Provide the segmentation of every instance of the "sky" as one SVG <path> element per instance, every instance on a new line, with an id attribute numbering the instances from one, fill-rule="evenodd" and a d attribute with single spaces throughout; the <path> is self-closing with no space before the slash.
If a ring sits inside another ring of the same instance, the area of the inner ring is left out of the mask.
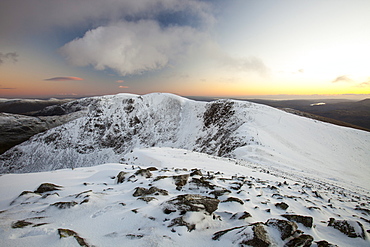
<path id="1" fill-rule="evenodd" d="M 26 98 L 55 97 L 62 98 L 125 93 L 144 94 L 154 92 L 166 92 L 186 96 L 200 96 L 296 98 L 311 97 L 354 98 L 359 99 L 370 98 L 370 1 L 366 0 L 297 0 L 232 0 L 226 1 L 214 0 L 6 0 L 0 0 L 0 98 L 22 97 Z"/>

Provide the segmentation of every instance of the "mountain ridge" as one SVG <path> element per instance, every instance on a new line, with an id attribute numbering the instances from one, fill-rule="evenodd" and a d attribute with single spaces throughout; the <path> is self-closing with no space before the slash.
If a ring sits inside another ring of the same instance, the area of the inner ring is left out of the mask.
<path id="1" fill-rule="evenodd" d="M 77 109 L 86 107 L 86 114 L 78 119 L 35 136 L 28 141 L 17 146 L 0 156 L 0 172 L 33 172 L 96 165 L 109 162 L 120 162 L 122 157 L 136 147 L 167 147 L 180 148 L 212 155 L 241 159 L 280 169 L 294 169 L 298 174 L 301 170 L 316 174 L 323 173 L 330 180 L 342 178 L 341 173 L 347 172 L 348 177 L 340 183 L 347 183 L 367 189 L 368 184 L 364 174 L 369 172 L 368 162 L 370 155 L 365 147 L 370 146 L 370 133 L 336 126 L 297 116 L 266 106 L 248 102 L 229 100 L 220 100 L 212 102 L 197 102 L 170 94 L 155 93 L 141 96 L 128 94 L 113 95 L 84 99 L 69 103 Z M 357 164 L 358 172 L 351 171 L 349 167 L 353 163 Z"/>

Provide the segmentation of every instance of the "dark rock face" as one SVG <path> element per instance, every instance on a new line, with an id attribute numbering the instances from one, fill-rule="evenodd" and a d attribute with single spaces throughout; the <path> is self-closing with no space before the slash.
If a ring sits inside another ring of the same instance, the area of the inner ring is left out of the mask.
<path id="1" fill-rule="evenodd" d="M 135 188 L 135 192 L 133 194 L 134 198 L 135 197 L 150 195 L 168 195 L 168 191 L 161 189 L 158 188 L 153 186 L 148 189 L 141 187 L 137 187 Z"/>
<path id="2" fill-rule="evenodd" d="M 183 219 L 183 216 L 175 218 L 174 218 L 168 226 L 168 227 L 179 226 L 186 226 L 189 232 L 193 230 L 195 230 L 196 226 L 195 224 L 191 224 L 187 222 Z"/>
<path id="3" fill-rule="evenodd" d="M 341 232 L 351 238 L 355 238 L 359 237 L 365 239 L 365 234 L 363 226 L 360 222 L 356 221 L 338 220 L 333 219 L 335 218 L 330 218 L 328 226 L 329 226 L 333 227 Z"/>
<path id="4" fill-rule="evenodd" d="M 279 203 L 277 203 L 274 205 L 278 208 L 283 209 L 281 210 L 286 210 L 289 206 L 289 205 L 283 202 Z"/>
<path id="5" fill-rule="evenodd" d="M 86 241 L 85 239 L 81 237 L 74 231 L 69 229 L 64 229 L 60 228 L 58 229 L 58 233 L 60 237 L 60 238 L 73 237 L 74 237 L 80 246 L 85 247 L 90 247 L 90 246 Z"/>
<path id="6" fill-rule="evenodd" d="M 318 247 L 339 247 L 336 245 L 334 245 L 330 243 L 325 240 L 320 240 L 322 241 L 317 241 L 316 243 Z"/>
<path id="7" fill-rule="evenodd" d="M 173 176 L 173 178 L 175 181 L 175 185 L 177 186 L 176 188 L 177 190 L 181 190 L 181 188 L 187 184 L 188 179 L 190 175 L 189 174 L 185 174 L 183 175 Z"/>
<path id="8" fill-rule="evenodd" d="M 198 169 L 192 169 L 192 173 L 191 171 L 190 176 L 196 176 L 194 175 L 203 176 L 202 172 Z"/>
<path id="9" fill-rule="evenodd" d="M 78 203 L 74 201 L 70 202 L 57 202 L 50 205 L 50 206 L 54 206 L 60 209 L 64 209 L 73 207 L 77 205 Z"/>
<path id="10" fill-rule="evenodd" d="M 25 227 L 29 225 L 31 225 L 34 223 L 23 220 L 20 220 L 18 221 L 17 221 L 13 223 L 12 223 L 11 227 L 14 228 L 21 228 Z"/>
<path id="11" fill-rule="evenodd" d="M 180 195 L 171 200 L 168 201 L 164 203 L 163 211 L 164 210 L 179 210 L 181 214 L 184 214 L 189 211 L 196 211 L 194 212 L 204 211 L 208 213 L 208 214 L 212 214 L 218 207 L 218 205 L 220 201 L 217 199 L 212 198 L 195 194 L 183 194 L 185 195 Z"/>
<path id="12" fill-rule="evenodd" d="M 41 193 L 39 194 L 46 192 L 58 190 L 61 190 L 59 189 L 63 187 L 61 186 L 50 183 L 44 183 L 40 185 L 34 192 L 37 193 Z"/>
<path id="13" fill-rule="evenodd" d="M 208 181 L 203 177 L 199 178 L 200 179 L 196 178 L 192 178 L 192 181 L 191 179 L 190 183 L 195 184 L 198 188 L 201 187 L 207 188 L 213 190 L 214 190 L 216 186 Z"/>
<path id="14" fill-rule="evenodd" d="M 281 215 L 289 220 L 296 221 L 294 222 L 300 223 L 307 227 L 311 228 L 313 224 L 313 218 L 310 216 L 294 215 L 283 214 L 285 215 Z"/>
<path id="15" fill-rule="evenodd" d="M 256 247 L 266 247 L 270 246 L 271 243 L 268 237 L 268 235 L 265 229 L 264 228 L 264 224 L 262 223 L 255 223 L 252 228 L 253 234 L 253 238 L 248 240 L 244 240 L 239 244 L 244 244 Z"/>
<path id="16" fill-rule="evenodd" d="M 123 183 L 125 179 L 125 174 L 126 176 L 127 172 L 121 171 L 117 176 L 117 184 Z"/>
<path id="17" fill-rule="evenodd" d="M 245 211 L 241 213 L 236 213 L 232 215 L 230 219 L 235 219 L 242 220 L 253 216 L 249 213 Z"/>
<path id="18" fill-rule="evenodd" d="M 148 178 L 152 177 L 152 172 L 151 174 L 150 169 L 140 169 L 134 173 L 136 174 L 134 175 L 140 175 L 146 177 L 144 178 Z"/>
<path id="19" fill-rule="evenodd" d="M 314 240 L 312 236 L 304 234 L 303 234 L 298 237 L 291 240 L 284 246 L 289 247 L 298 247 L 302 246 L 303 247 L 307 247 L 311 246 L 312 241 Z"/>
<path id="20" fill-rule="evenodd" d="M 276 228 L 280 231 L 281 235 L 281 239 L 284 240 L 292 236 L 297 231 L 298 227 L 296 223 L 294 222 L 284 220 L 274 219 L 269 219 L 266 223 L 267 226 L 271 226 Z"/>
<path id="21" fill-rule="evenodd" d="M 230 197 L 225 200 L 221 202 L 223 203 L 228 202 L 236 202 L 242 205 L 245 203 L 240 199 L 235 197 Z"/>

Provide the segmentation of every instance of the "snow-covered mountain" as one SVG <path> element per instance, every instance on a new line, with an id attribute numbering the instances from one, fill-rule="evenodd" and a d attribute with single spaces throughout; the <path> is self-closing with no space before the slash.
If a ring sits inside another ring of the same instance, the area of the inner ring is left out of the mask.
<path id="1" fill-rule="evenodd" d="M 28 141 L 11 149 L 0 157 L 0 173 L 34 172 L 97 165 L 109 162 L 124 162 L 123 156 L 137 147 L 168 147 L 185 149 L 217 156 L 236 158 L 274 168 L 280 171 L 292 171 L 298 176 L 323 177 L 334 183 L 356 187 L 369 188 L 368 176 L 370 172 L 370 133 L 353 129 L 340 127 L 290 114 L 267 106 L 242 101 L 220 100 L 208 103 L 193 101 L 169 94 L 156 93 L 141 96 L 128 94 L 123 94 L 82 99 L 68 103 L 62 106 L 64 112 L 69 113 L 85 109 L 85 115 L 73 121 L 35 136 Z"/>
<path id="2" fill-rule="evenodd" d="M 45 115 L 76 114 L 77 119 L 34 136 L 28 141 L 13 148 L 0 156 L 1 173 L 27 173 L 25 174 L 0 174 L 0 246 L 6 246 L 271 246 L 369 246 L 370 214 L 369 176 L 370 172 L 370 133 L 333 125 L 302 117 L 262 105 L 242 101 L 222 100 L 207 103 L 188 100 L 171 94 L 121 95 L 88 98 L 45 109 Z"/>

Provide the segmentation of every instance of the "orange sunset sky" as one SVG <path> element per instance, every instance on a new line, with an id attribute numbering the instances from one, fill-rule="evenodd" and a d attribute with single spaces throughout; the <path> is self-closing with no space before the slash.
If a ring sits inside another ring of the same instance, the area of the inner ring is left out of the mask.
<path id="1" fill-rule="evenodd" d="M 0 98 L 10 98 L 15 97 L 34 98 L 58 97 L 63 98 L 122 93 L 143 94 L 153 92 L 168 92 L 186 96 L 264 97 L 283 98 L 325 97 L 362 99 L 370 97 L 370 69 L 368 59 L 370 55 L 370 1 L 364 0 L 315 0 L 311 1 L 275 0 L 258 1 L 246 0 L 216 1 L 145 0 L 139 1 L 117 0 L 67 0 L 63 1 L 23 0 L 1 0 L 0 8 Z"/>

